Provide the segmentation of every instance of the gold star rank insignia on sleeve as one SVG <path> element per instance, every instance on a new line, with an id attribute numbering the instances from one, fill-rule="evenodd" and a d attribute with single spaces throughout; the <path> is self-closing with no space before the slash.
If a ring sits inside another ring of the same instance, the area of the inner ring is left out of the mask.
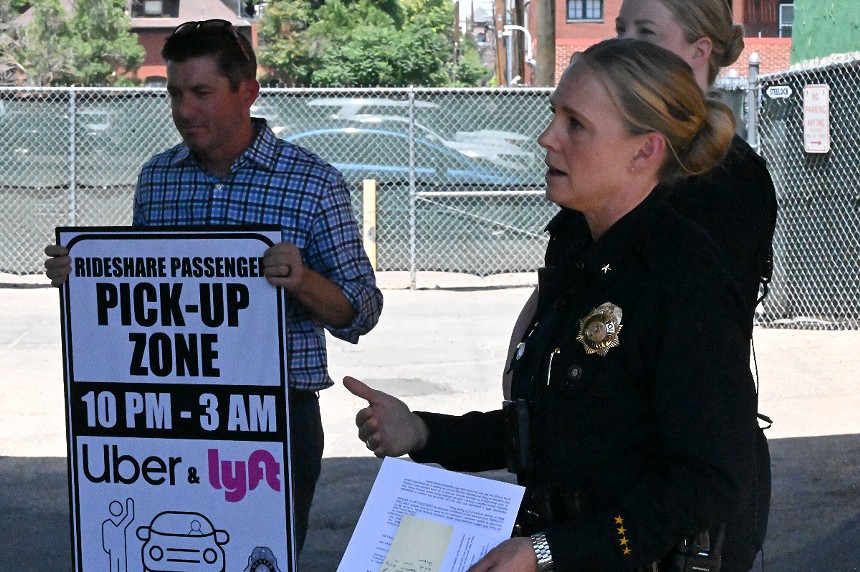
<path id="1" fill-rule="evenodd" d="M 614 524 L 618 525 L 616 529 L 619 539 L 619 548 L 622 552 L 623 555 L 629 555 L 633 552 L 629 545 L 629 541 L 626 537 L 627 529 L 623 526 L 624 520 L 620 515 L 614 518 Z"/>
<path id="2" fill-rule="evenodd" d="M 605 357 L 610 348 L 618 346 L 620 342 L 618 338 L 621 327 L 622 312 L 621 308 L 607 301 L 594 309 L 585 317 L 580 320 L 580 330 L 576 339 L 581 342 L 587 354 L 598 354 Z"/>

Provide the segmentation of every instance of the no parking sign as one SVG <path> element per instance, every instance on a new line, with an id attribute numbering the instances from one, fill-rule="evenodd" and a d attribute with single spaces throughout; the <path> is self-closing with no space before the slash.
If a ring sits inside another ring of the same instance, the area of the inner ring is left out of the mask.
<path id="1" fill-rule="evenodd" d="M 826 153 L 830 151 L 830 91 L 828 85 L 804 85 L 803 106 L 804 138 L 804 150 L 808 153 Z"/>

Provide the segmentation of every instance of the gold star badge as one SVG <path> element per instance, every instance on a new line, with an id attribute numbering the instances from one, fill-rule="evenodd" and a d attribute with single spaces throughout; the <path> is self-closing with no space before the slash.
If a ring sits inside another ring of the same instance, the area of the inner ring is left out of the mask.
<path id="1" fill-rule="evenodd" d="M 587 354 L 598 354 L 605 357 L 610 348 L 618 346 L 620 342 L 618 336 L 621 329 L 622 309 L 609 302 L 607 302 L 592 310 L 585 318 L 580 319 L 580 330 L 576 339 L 581 342 Z"/>

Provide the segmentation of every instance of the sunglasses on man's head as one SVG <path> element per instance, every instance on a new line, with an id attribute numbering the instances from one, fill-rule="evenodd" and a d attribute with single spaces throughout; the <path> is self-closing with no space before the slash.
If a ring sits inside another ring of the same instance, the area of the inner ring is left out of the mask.
<path id="1" fill-rule="evenodd" d="M 253 60 L 234 25 L 229 21 L 221 19 L 211 19 L 199 21 L 191 21 L 181 24 L 174 29 L 172 35 L 183 35 L 197 30 L 210 29 L 226 30 L 233 36 L 243 55 L 249 62 Z"/>

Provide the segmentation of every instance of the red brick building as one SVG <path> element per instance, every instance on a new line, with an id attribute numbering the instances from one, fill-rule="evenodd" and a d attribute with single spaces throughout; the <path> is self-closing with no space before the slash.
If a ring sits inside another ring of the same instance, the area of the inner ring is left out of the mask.
<path id="1" fill-rule="evenodd" d="M 127 9 L 132 21 L 131 33 L 138 36 L 139 41 L 145 50 L 145 59 L 139 70 L 132 76 L 141 80 L 147 85 L 163 85 L 166 81 L 166 66 L 159 53 L 165 40 L 177 25 L 187 21 L 219 18 L 229 21 L 256 46 L 256 27 L 248 20 L 241 18 L 220 0 L 128 0 Z M 29 8 L 10 23 L 20 28 L 33 21 L 33 9 Z M 74 0 L 61 0 L 61 4 L 67 15 L 72 15 L 74 8 Z"/>
<path id="2" fill-rule="evenodd" d="M 250 21 L 238 17 L 236 12 L 229 9 L 219 0 L 131 0 L 130 5 L 130 13 L 132 20 L 132 33 L 137 35 L 146 52 L 145 60 L 135 76 L 148 85 L 163 85 L 166 81 L 166 68 L 160 52 L 164 42 L 176 26 L 187 21 L 217 18 L 230 21 L 238 31 L 250 39 L 252 45 L 256 45 L 256 27 L 252 27 Z"/>

